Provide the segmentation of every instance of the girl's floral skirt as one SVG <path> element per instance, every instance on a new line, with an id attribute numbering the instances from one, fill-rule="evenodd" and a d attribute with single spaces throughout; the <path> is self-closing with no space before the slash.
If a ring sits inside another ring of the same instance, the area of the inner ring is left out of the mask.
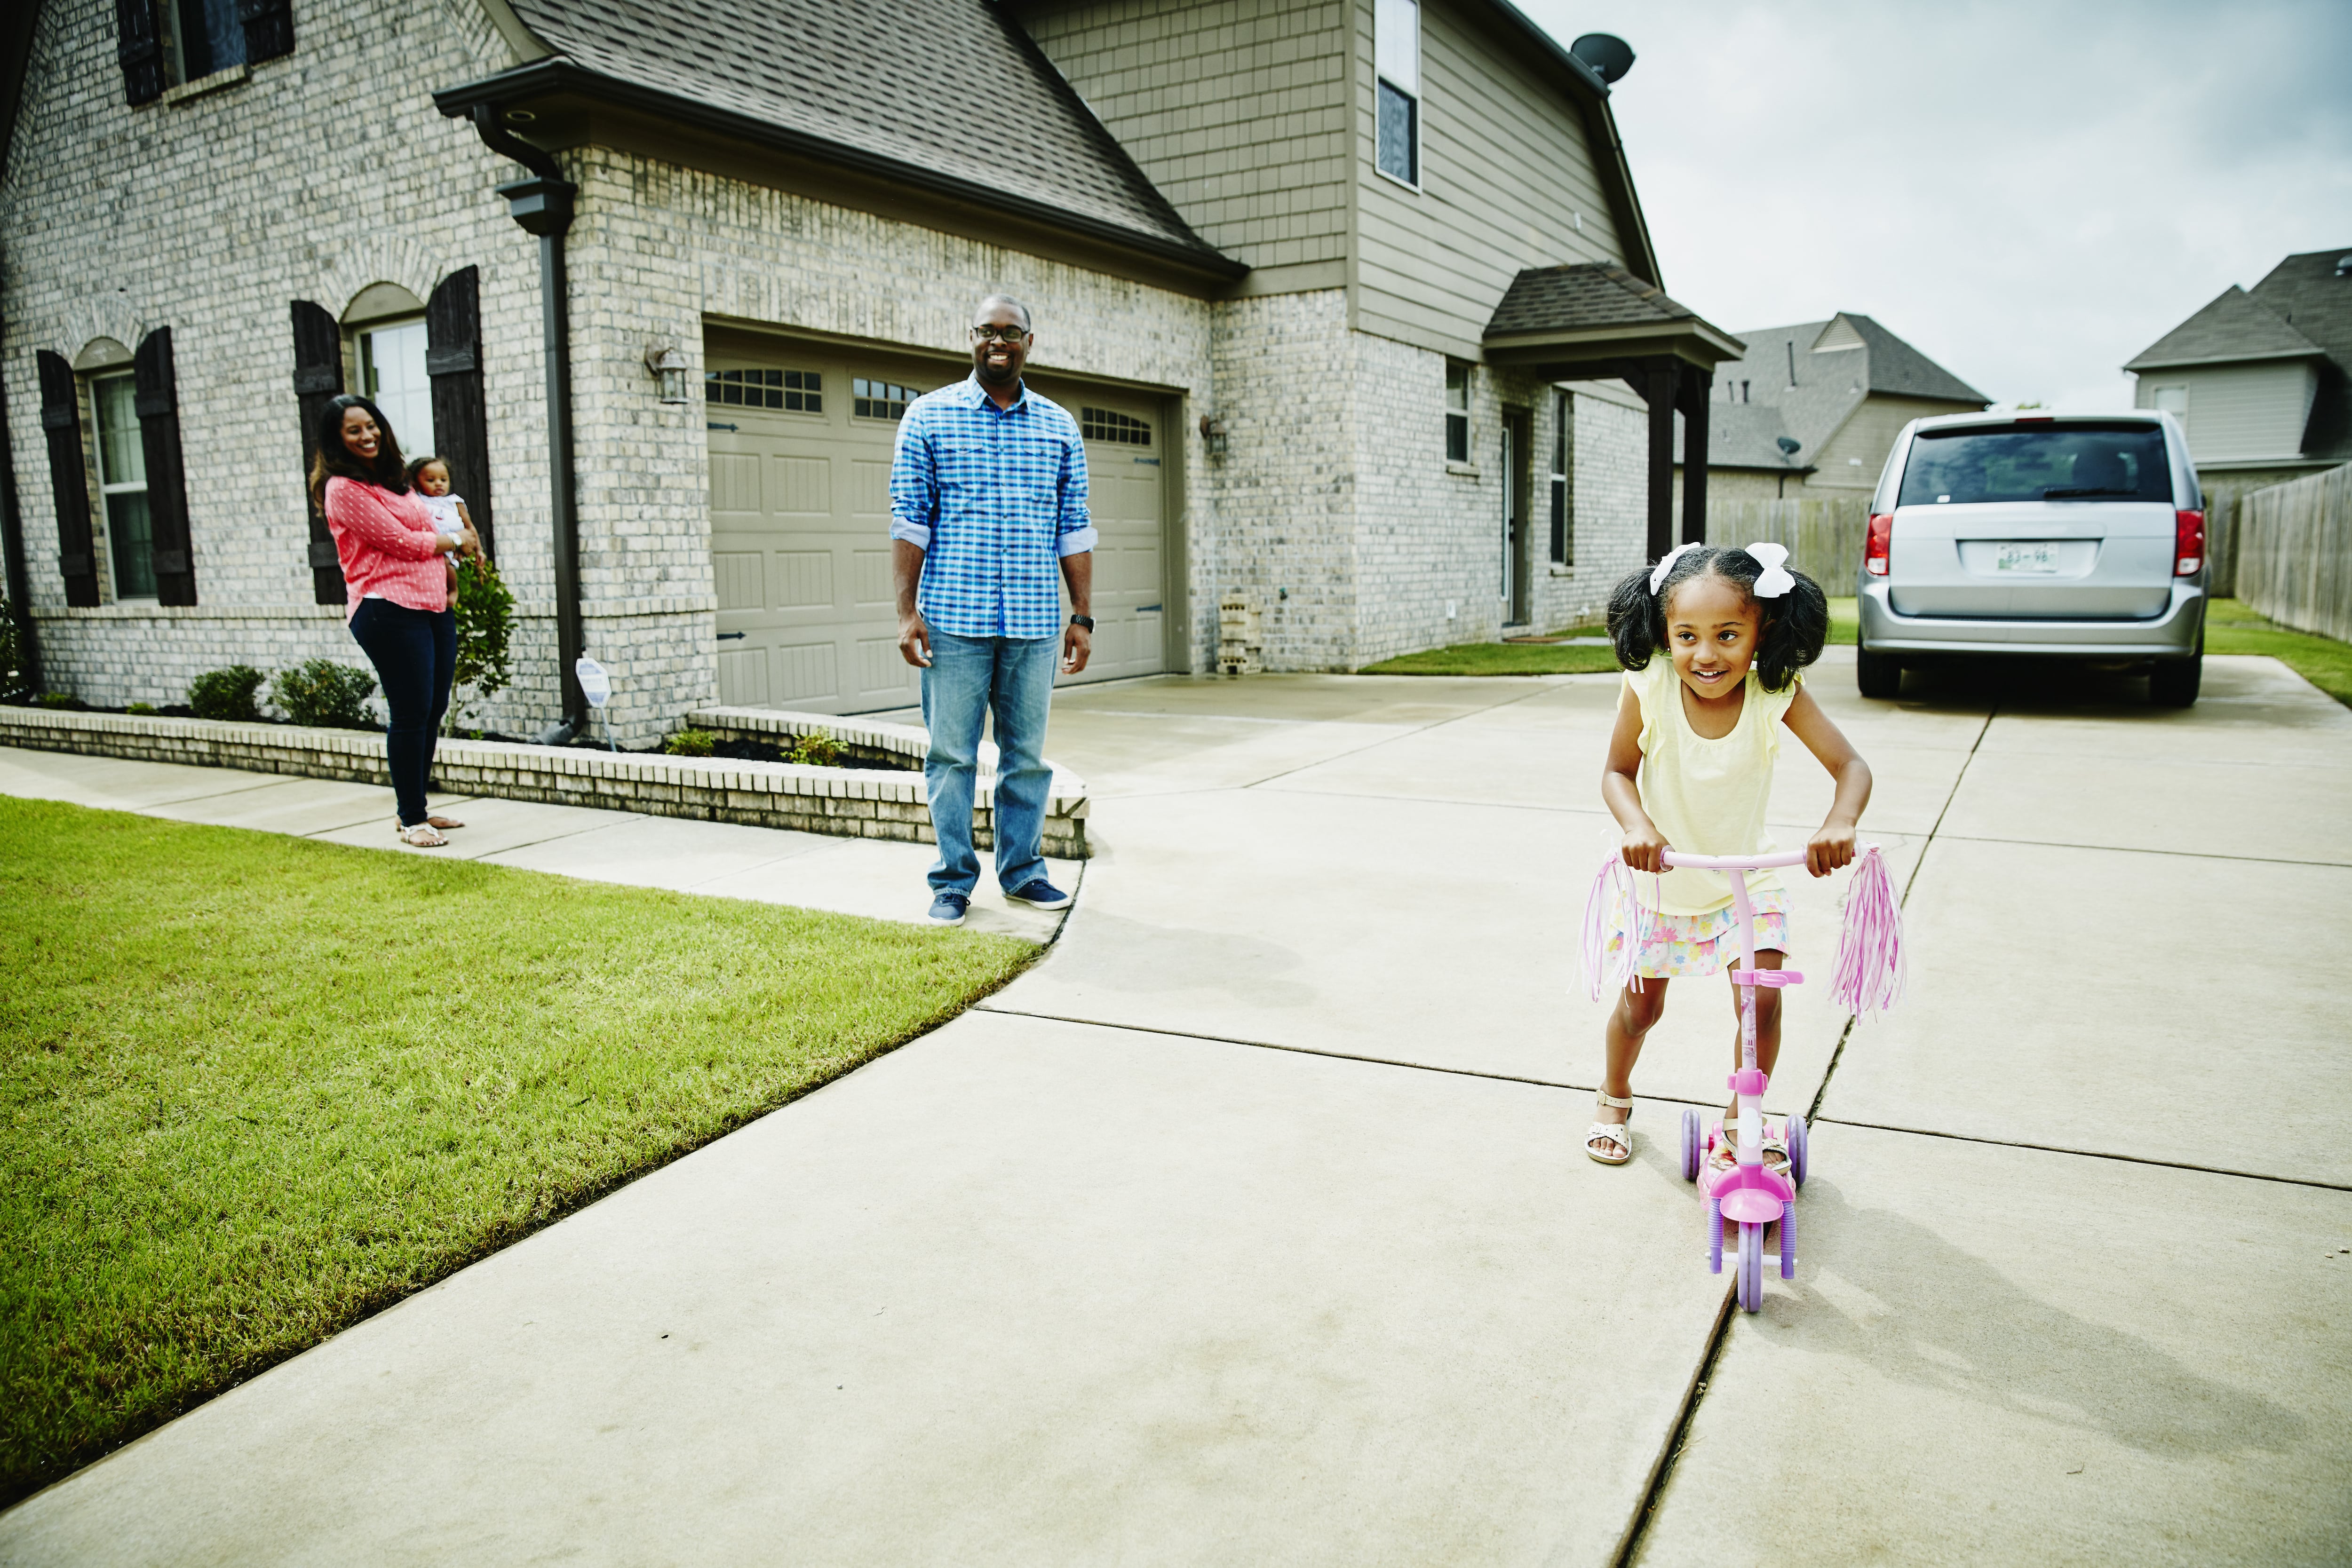
<path id="1" fill-rule="evenodd" d="M 1606 951 L 1612 963 L 1619 958 L 1629 933 L 1638 933 L 1641 940 L 1635 957 L 1635 974 L 1645 977 L 1670 978 L 1710 976 L 1738 967 L 1742 956 L 1737 910 L 1731 905 L 1702 915 L 1680 915 L 1637 908 L 1622 899 L 1612 912 L 1612 927 Z M 1759 892 L 1752 895 L 1756 949 L 1790 953 L 1784 893 L 1778 889 Z"/>

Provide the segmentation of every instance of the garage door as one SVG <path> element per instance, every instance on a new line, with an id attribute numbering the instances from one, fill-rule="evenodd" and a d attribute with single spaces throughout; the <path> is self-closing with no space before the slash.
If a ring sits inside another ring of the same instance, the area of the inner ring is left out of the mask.
<path id="1" fill-rule="evenodd" d="M 918 701 L 917 672 L 898 655 L 890 578 L 888 478 L 898 420 L 911 398 L 959 377 L 955 367 L 939 360 L 898 359 L 819 346 L 803 352 L 714 341 L 708 347 L 707 384 L 713 571 L 718 599 L 719 693 L 723 703 L 850 714 L 907 706 Z M 1163 668 L 1164 490 L 1160 410 L 1155 400 L 1039 376 L 1030 383 L 1080 418 L 1088 459 L 1094 518 L 1102 537 L 1096 555 L 1094 612 L 1098 623 L 1087 681 L 1154 673 Z"/>

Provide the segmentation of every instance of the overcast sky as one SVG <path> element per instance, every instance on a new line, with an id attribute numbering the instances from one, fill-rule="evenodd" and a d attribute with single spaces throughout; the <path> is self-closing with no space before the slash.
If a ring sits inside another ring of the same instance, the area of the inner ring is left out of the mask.
<path id="1" fill-rule="evenodd" d="M 2131 381 L 2116 368 L 2232 283 L 2249 287 L 2287 253 L 2352 246 L 2352 4 L 2326 2 L 1923 4 L 1827 0 L 1518 0 L 1565 44 L 1585 31 L 1618 34 L 1638 55 L 1612 101 L 1670 295 L 1730 331 L 1828 318 L 1838 309 L 1867 314 L 1997 401 L 2037 400 L 2073 409 L 2129 406 Z"/>

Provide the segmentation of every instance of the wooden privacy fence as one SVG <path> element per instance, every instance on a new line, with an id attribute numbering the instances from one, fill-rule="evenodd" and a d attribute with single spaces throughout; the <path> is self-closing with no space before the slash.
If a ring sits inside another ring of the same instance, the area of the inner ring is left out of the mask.
<path id="1" fill-rule="evenodd" d="M 2252 492 L 2239 501 L 2235 545 L 2235 596 L 2264 616 L 2283 625 L 2352 642 L 2352 464 L 2305 478 Z"/>
<path id="2" fill-rule="evenodd" d="M 1711 499 L 1707 507 L 1706 542 L 1711 545 L 1744 547 L 1752 542 L 1777 542 L 1790 549 L 1789 567 L 1814 579 L 1831 597 L 1851 596 L 1866 538 L 1870 498 L 1866 495 L 1848 499 Z"/>

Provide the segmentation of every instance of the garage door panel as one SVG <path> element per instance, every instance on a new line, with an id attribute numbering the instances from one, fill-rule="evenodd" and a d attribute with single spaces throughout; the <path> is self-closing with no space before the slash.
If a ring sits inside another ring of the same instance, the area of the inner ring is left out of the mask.
<path id="1" fill-rule="evenodd" d="M 833 555 L 830 550 L 780 550 L 775 556 L 778 582 L 776 607 L 781 610 L 831 609 L 835 604 Z"/>
<path id="2" fill-rule="evenodd" d="M 834 699 L 839 692 L 835 645 L 829 642 L 792 645 L 773 650 L 776 699 L 779 706 L 793 706 Z"/>
<path id="3" fill-rule="evenodd" d="M 712 453 L 710 480 L 712 510 L 721 514 L 759 514 L 761 510 L 760 457 L 750 453 Z"/>
<path id="4" fill-rule="evenodd" d="M 762 552 L 753 551 L 714 551 L 713 563 L 719 612 L 761 612 L 766 606 Z"/>
<path id="5" fill-rule="evenodd" d="M 861 695 L 870 699 L 887 699 L 909 695 L 915 691 L 918 670 L 906 663 L 894 634 L 887 637 L 860 639 L 856 644 Z"/>
<path id="6" fill-rule="evenodd" d="M 869 550 L 862 549 L 856 552 L 854 580 L 856 583 L 856 602 L 862 608 L 879 606 L 895 608 L 895 594 L 892 582 L 891 551 L 879 549 Z"/>
<path id="7" fill-rule="evenodd" d="M 885 456 L 877 459 L 858 458 L 852 461 L 852 513 L 861 518 L 884 519 L 889 516 L 889 477 L 892 458 Z M 895 447 L 895 425 L 889 428 Z"/>
<path id="8" fill-rule="evenodd" d="M 718 656 L 718 679 L 719 700 L 722 706 L 764 706 L 769 702 L 768 653 L 764 648 L 736 648 L 721 651 Z"/>
<path id="9" fill-rule="evenodd" d="M 777 486 L 773 510 L 782 515 L 794 517 L 830 517 L 833 509 L 831 475 L 832 460 L 829 455 L 787 455 L 776 457 L 772 465 Z"/>

